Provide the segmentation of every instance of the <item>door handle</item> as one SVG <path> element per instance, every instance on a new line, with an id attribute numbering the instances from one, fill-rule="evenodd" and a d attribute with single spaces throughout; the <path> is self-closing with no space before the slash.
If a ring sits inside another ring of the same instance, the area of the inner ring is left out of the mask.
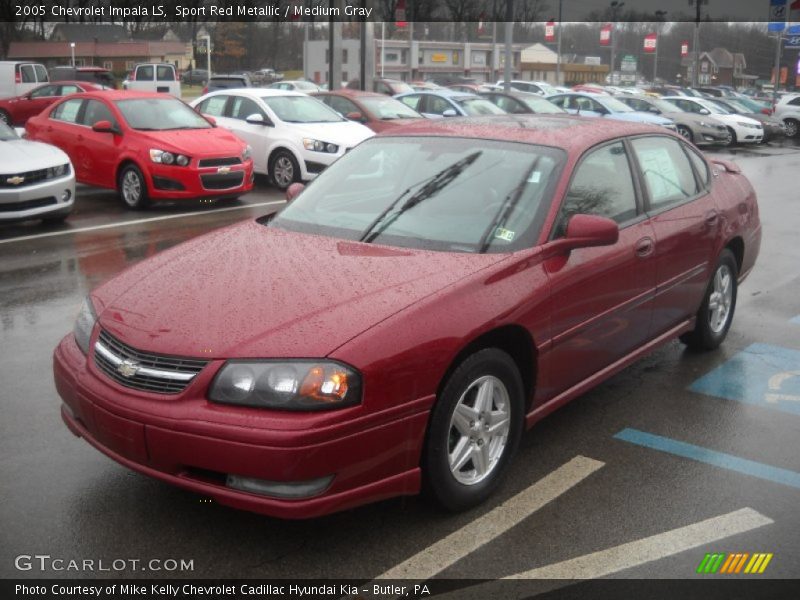
<path id="1" fill-rule="evenodd" d="M 643 258 L 651 255 L 654 251 L 655 244 L 652 238 L 648 237 L 644 237 L 637 241 L 635 245 L 635 252 L 638 257 Z"/>
<path id="2" fill-rule="evenodd" d="M 712 210 L 707 213 L 707 214 L 705 218 L 706 223 L 710 224 L 708 225 L 713 225 L 718 219 L 718 213 L 716 210 Z"/>

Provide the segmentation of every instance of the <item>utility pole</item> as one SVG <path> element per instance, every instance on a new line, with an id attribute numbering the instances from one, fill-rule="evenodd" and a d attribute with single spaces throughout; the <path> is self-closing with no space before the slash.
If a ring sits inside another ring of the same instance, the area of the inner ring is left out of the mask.
<path id="1" fill-rule="evenodd" d="M 625 5 L 625 2 L 614 0 L 610 3 L 612 16 L 611 23 L 611 47 L 610 66 L 611 84 L 616 85 L 614 77 L 616 56 L 616 31 L 617 29 L 616 24 L 618 11 Z"/>
<path id="2" fill-rule="evenodd" d="M 774 68 L 774 81 L 772 97 L 772 109 L 774 109 L 778 101 L 778 92 L 780 77 L 780 66 L 782 46 L 783 36 L 782 32 L 778 31 L 776 34 L 776 46 Z"/>
<path id="3" fill-rule="evenodd" d="M 692 51 L 692 79 L 691 83 L 693 88 L 698 86 L 698 81 L 699 46 L 699 32 L 701 17 L 701 8 L 703 4 L 707 4 L 709 0 L 689 0 L 689 4 L 694 4 L 696 10 L 695 19 L 695 24 Z"/>
<path id="4" fill-rule="evenodd" d="M 563 0 L 559 0 L 558 21 L 557 46 L 556 82 L 556 85 L 562 85 L 561 76 L 561 63 L 562 59 L 561 55 L 562 47 L 562 22 Z"/>
<path id="5" fill-rule="evenodd" d="M 506 0 L 505 42 L 504 86 L 504 90 L 507 94 L 511 88 L 513 53 L 512 55 L 513 21 L 513 0 Z"/>

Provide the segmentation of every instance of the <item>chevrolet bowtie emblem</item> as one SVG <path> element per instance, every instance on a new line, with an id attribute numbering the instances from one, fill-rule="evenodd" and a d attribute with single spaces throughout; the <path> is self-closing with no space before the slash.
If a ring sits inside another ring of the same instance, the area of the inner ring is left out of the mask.
<path id="1" fill-rule="evenodd" d="M 117 372 L 124 377 L 129 378 L 133 377 L 138 373 L 139 369 L 139 364 L 133 361 L 125 360 L 117 366 L 116 369 Z"/>
<path id="2" fill-rule="evenodd" d="M 11 185 L 17 185 L 21 184 L 25 181 L 25 177 L 21 176 L 14 176 L 6 179 L 6 182 Z"/>
<path id="3" fill-rule="evenodd" d="M 217 173 L 220 174 L 226 174 L 230 173 L 231 170 L 230 167 L 224 166 L 226 167 L 219 167 Z"/>

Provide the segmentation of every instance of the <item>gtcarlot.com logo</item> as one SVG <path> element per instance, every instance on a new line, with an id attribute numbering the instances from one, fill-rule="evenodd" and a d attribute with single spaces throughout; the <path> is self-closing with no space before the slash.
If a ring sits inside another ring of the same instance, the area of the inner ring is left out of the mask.
<path id="1" fill-rule="evenodd" d="M 763 574 L 773 557 L 773 553 L 707 553 L 695 571 L 699 574 Z"/>
<path id="2" fill-rule="evenodd" d="M 56 557 L 49 555 L 38 554 L 36 555 L 18 555 L 14 562 L 15 568 L 20 571 L 63 572 L 99 572 L 150 571 L 157 572 L 194 571 L 194 560 L 166 558 L 162 559 L 144 559 L 132 558 L 98 559 L 84 558 L 80 559 Z"/>

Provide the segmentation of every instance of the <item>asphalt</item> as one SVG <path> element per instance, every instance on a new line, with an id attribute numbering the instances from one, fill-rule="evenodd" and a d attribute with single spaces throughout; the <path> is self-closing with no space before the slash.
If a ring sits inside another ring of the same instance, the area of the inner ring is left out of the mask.
<path id="1" fill-rule="evenodd" d="M 62 226 L 0 225 L 0 489 L 0 578 L 115 576 L 146 577 L 374 578 L 467 527 L 549 475 L 579 455 L 604 464 L 549 502 L 466 554 L 449 547 L 441 578 L 494 578 L 512 575 L 652 536 L 748 507 L 768 519 L 769 524 L 647 562 L 619 570 L 608 576 L 631 578 L 692 578 L 706 552 L 766 552 L 775 554 L 763 576 L 789 578 L 800 576 L 800 483 L 800 377 L 790 374 L 800 368 L 800 318 L 800 247 L 800 206 L 795 175 L 800 172 L 800 147 L 786 146 L 713 152 L 739 163 L 759 194 L 764 238 L 758 265 L 740 290 L 734 325 L 722 349 L 711 353 L 691 353 L 674 341 L 548 417 L 526 434 L 505 483 L 488 504 L 462 514 L 447 514 L 416 498 L 396 499 L 309 521 L 283 521 L 221 507 L 203 498 L 126 470 L 72 435 L 61 422 L 50 366 L 53 348 L 70 327 L 86 292 L 131 264 L 209 230 L 276 210 L 283 197 L 259 179 L 256 191 L 234 204 L 163 205 L 147 212 L 127 212 L 111 193 L 80 188 L 76 213 Z M 15 557 L 36 554 L 71 560 L 170 559 L 194 561 L 192 572 L 124 570 L 108 572 L 17 570 Z M 647 442 L 649 434 L 702 449 L 683 456 L 630 441 Z M 723 461 L 723 466 L 708 464 L 715 452 L 756 464 Z M 784 399 L 768 403 L 768 393 L 777 393 Z"/>

